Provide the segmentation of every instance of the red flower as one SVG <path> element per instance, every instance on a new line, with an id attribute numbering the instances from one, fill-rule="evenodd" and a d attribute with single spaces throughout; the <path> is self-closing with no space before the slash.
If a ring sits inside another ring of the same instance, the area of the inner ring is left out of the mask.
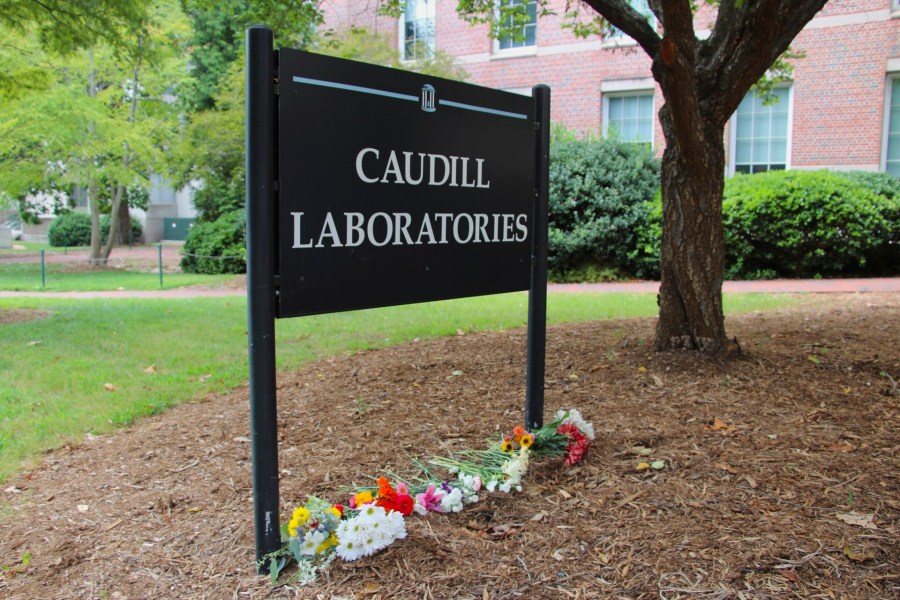
<path id="1" fill-rule="evenodd" d="M 415 502 L 412 497 L 406 494 L 399 494 L 394 504 L 394 510 L 400 512 L 404 517 L 408 517 L 413 511 Z"/>
<path id="2" fill-rule="evenodd" d="M 570 466 L 574 465 L 581 461 L 590 444 L 589 438 L 584 434 L 573 423 L 564 423 L 557 428 L 557 432 L 565 435 L 570 439 L 565 449 L 566 455 L 564 464 Z"/>

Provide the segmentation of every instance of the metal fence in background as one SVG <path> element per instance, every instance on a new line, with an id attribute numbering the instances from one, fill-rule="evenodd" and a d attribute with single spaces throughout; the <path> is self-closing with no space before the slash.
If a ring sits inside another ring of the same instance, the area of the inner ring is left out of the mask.
<path id="1" fill-rule="evenodd" d="M 116 247 L 108 259 L 91 259 L 89 251 L 83 248 L 64 248 L 50 250 L 42 249 L 36 252 L 24 252 L 0 253 L 0 266 L 17 264 L 31 265 L 33 269 L 24 269 L 26 278 L 33 274 L 35 283 L 40 282 L 41 288 L 45 288 L 55 275 L 62 273 L 68 275 L 81 272 L 88 273 L 100 270 L 106 271 L 117 270 L 130 273 L 145 273 L 150 277 L 158 279 L 160 289 L 165 285 L 165 274 L 182 273 L 181 262 L 183 257 L 187 256 L 202 260 L 223 261 L 244 260 L 244 256 L 206 256 L 182 253 L 183 245 L 159 243 L 151 245 L 132 245 Z M 22 277 L 21 268 L 15 275 Z"/>

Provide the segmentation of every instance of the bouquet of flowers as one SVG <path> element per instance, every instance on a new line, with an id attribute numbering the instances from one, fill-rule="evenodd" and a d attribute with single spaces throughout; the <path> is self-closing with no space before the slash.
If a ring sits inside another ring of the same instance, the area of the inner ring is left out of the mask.
<path id="1" fill-rule="evenodd" d="M 418 474 L 404 478 L 395 476 L 395 486 L 385 476 L 377 479 L 377 488 L 362 489 L 350 495 L 348 505 L 332 504 L 313 496 L 296 509 L 283 531 L 284 547 L 268 558 L 273 584 L 291 556 L 298 564 L 297 581 L 302 584 L 310 583 L 337 558 L 350 561 L 369 556 L 406 537 L 405 518 L 414 513 L 424 516 L 431 512 L 450 513 L 462 511 L 464 506 L 479 501 L 479 492 L 503 492 L 520 491 L 531 459 L 562 457 L 566 466 L 574 465 L 582 460 L 594 436 L 593 426 L 583 418 L 578 410 L 558 411 L 554 421 L 529 433 L 521 425 L 485 450 L 464 450 L 447 457 L 432 458 L 428 464 L 446 469 L 454 476 L 443 481 L 433 475 L 429 466 L 416 462 Z"/>

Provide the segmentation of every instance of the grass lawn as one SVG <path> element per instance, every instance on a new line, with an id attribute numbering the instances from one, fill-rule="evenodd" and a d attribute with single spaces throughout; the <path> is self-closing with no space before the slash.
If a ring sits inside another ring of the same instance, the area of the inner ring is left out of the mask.
<path id="1" fill-rule="evenodd" d="M 62 249 L 50 246 L 47 242 L 34 242 L 18 240 L 13 240 L 13 248 L 4 248 L 0 249 L 0 255 L 15 255 L 39 253 L 42 248 L 47 252 L 64 252 L 65 250 L 72 251 L 86 251 L 89 247 L 70 247 L 67 249 Z"/>
<path id="2" fill-rule="evenodd" d="M 5 309 L 34 309 L 49 312 L 48 318 L 0 325 L 0 481 L 34 463 L 43 451 L 82 439 L 86 433 L 105 433 L 141 417 L 213 392 L 224 391 L 247 381 L 246 299 L 233 298 L 174 300 L 101 299 L 73 300 L 32 298 L 0 299 L 0 313 Z M 517 293 L 282 320 L 276 324 L 278 370 L 289 370 L 316 359 L 339 353 L 477 330 L 501 330 L 525 325 L 527 317 L 527 294 Z M 549 323 L 656 315 L 657 310 L 655 294 L 578 294 L 551 294 L 548 300 Z M 790 295 L 726 295 L 726 311 L 733 313 L 783 306 L 795 301 Z"/>
<path id="3" fill-rule="evenodd" d="M 85 270 L 84 264 L 52 263 L 46 265 L 43 280 L 43 288 L 40 262 L 0 264 L 0 291 L 98 291 L 124 289 L 129 290 L 160 290 L 160 279 L 158 269 L 129 270 L 117 268 Z M 170 288 L 201 284 L 214 285 L 229 281 L 235 277 L 231 275 L 202 275 L 178 272 L 172 273 L 163 271 L 163 288 Z"/>

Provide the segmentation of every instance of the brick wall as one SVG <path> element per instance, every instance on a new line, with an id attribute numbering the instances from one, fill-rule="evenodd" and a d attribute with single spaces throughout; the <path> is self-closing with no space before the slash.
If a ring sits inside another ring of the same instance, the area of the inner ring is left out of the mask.
<path id="1" fill-rule="evenodd" d="M 888 65 L 900 64 L 900 10 L 892 12 L 892 0 L 831 0 L 814 20 L 797 38 L 791 48 L 805 52 L 806 58 L 796 61 L 793 84 L 792 121 L 789 164 L 793 168 L 837 167 L 874 170 L 880 168 L 883 145 L 885 90 Z M 537 46 L 512 52 L 496 52 L 486 25 L 471 26 L 457 17 L 454 2 L 436 2 L 436 48 L 457 58 L 474 83 L 502 89 L 523 89 L 542 82 L 552 88 L 552 119 L 583 134 L 601 135 L 603 89 L 619 88 L 633 80 L 650 79 L 650 58 L 637 46 L 612 47 L 599 39 L 580 40 L 561 26 L 566 0 L 550 1 L 557 14 L 538 19 Z M 375 16 L 375 0 L 331 0 L 326 7 L 327 27 L 357 25 L 398 36 L 396 20 Z M 703 3 L 694 20 L 697 32 L 711 29 L 715 20 L 715 10 Z M 660 154 L 665 144 L 657 121 L 654 130 L 654 148 Z M 654 84 L 654 111 L 660 108 L 663 96 Z"/>

